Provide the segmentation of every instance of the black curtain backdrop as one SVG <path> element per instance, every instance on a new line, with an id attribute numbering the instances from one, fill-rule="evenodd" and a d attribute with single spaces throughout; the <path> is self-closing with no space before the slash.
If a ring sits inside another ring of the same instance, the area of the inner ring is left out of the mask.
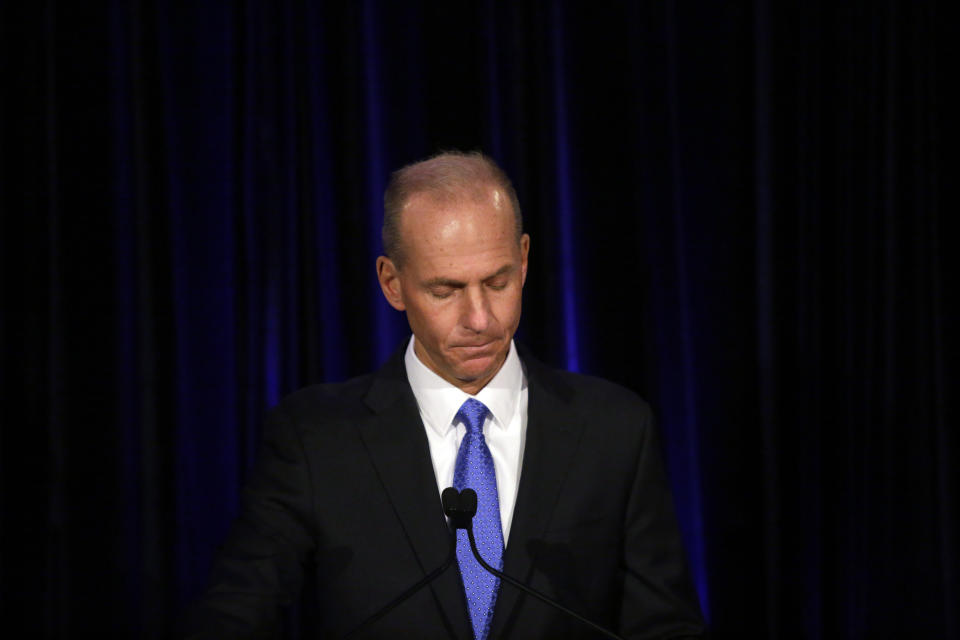
<path id="1" fill-rule="evenodd" d="M 517 185 L 533 246 L 520 339 L 551 364 L 611 378 L 649 398 L 658 413 L 684 537 L 702 604 L 717 638 L 958 638 L 960 478 L 957 441 L 955 288 L 946 275 L 958 267 L 945 176 L 948 65 L 943 52 L 956 31 L 935 2 L 685 2 L 593 3 L 216 1 L 191 3 L 145 0 L 82 3 L 47 0 L 0 5 L 0 253 L 3 425 L 0 440 L 0 618 L 5 626 L 52 638 L 168 635 L 179 612 L 204 584 L 212 554 L 237 512 L 239 488 L 256 452 L 261 417 L 282 395 L 309 382 L 340 379 L 376 368 L 406 335 L 406 322 L 383 302 L 374 278 L 383 188 L 390 170 L 444 148 L 484 149 L 503 165 Z"/>

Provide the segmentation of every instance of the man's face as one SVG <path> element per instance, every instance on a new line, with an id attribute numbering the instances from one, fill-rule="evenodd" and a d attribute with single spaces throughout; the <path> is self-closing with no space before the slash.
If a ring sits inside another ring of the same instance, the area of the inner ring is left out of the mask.
<path id="1" fill-rule="evenodd" d="M 377 261 L 378 276 L 386 298 L 394 308 L 405 311 L 415 338 L 415 353 L 425 365 L 450 383 L 473 395 L 491 380 L 504 362 L 521 315 L 521 294 L 526 275 L 529 238 L 525 233 L 518 244 L 510 200 L 491 187 L 489 197 L 480 202 L 467 199 L 444 203 L 426 194 L 414 195 L 403 210 L 400 226 L 404 259 L 399 271 L 390 259 L 382 257 Z"/>

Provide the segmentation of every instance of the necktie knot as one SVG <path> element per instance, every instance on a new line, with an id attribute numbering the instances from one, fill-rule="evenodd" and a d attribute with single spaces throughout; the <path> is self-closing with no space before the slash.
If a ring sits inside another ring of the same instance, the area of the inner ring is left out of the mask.
<path id="1" fill-rule="evenodd" d="M 465 425 L 468 432 L 482 434 L 482 429 L 485 418 L 489 410 L 483 403 L 473 398 L 469 398 L 463 404 L 458 411 L 457 416 Z"/>

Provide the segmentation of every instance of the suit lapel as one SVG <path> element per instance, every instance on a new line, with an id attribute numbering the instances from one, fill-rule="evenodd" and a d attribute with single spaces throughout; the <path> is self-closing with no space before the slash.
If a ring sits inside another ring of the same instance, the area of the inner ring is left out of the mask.
<path id="1" fill-rule="evenodd" d="M 504 573 L 525 583 L 529 581 L 534 558 L 531 554 L 531 542 L 541 539 L 560 496 L 564 482 L 583 433 L 583 424 L 578 416 L 570 414 L 568 405 L 573 389 L 559 380 L 551 371 L 527 355 L 522 358 L 527 370 L 528 386 L 528 416 L 526 440 L 521 475 L 510 535 L 504 557 Z M 505 625 L 512 617 L 521 595 L 520 591 L 510 585 L 502 585 L 490 633 L 491 638 L 502 637 Z"/>
<path id="2" fill-rule="evenodd" d="M 448 529 L 439 498 L 427 440 L 415 400 L 406 377 L 401 348 L 377 374 L 364 400 L 376 415 L 358 426 L 375 467 L 425 575 L 444 561 L 449 547 Z M 458 571 L 452 566 L 430 586 L 456 637 L 471 638 L 472 632 Z"/>

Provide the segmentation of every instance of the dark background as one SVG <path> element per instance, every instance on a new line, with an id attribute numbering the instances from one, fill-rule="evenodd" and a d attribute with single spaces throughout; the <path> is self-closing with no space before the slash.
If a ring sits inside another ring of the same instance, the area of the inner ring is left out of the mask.
<path id="1" fill-rule="evenodd" d="M 659 415 L 668 466 L 697 589 L 716 637 L 821 638 L 960 637 L 958 498 L 956 285 L 947 275 L 958 266 L 945 163 L 949 120 L 947 43 L 957 34 L 936 2 L 528 2 L 176 2 L 142 0 L 84 3 L 47 1 L 0 4 L 0 254 L 3 426 L 0 441 L 0 620 L 54 639 L 95 631 L 105 636 L 162 637 L 205 580 L 212 555 L 237 510 L 239 487 L 255 455 L 261 416 L 280 396 L 309 382 L 340 379 L 376 368 L 406 335 L 405 322 L 383 300 L 374 279 L 383 187 L 391 170 L 444 148 L 483 149 L 499 161 L 516 182 L 533 246 L 520 338 L 549 363 L 611 378 L 649 398 Z"/>

